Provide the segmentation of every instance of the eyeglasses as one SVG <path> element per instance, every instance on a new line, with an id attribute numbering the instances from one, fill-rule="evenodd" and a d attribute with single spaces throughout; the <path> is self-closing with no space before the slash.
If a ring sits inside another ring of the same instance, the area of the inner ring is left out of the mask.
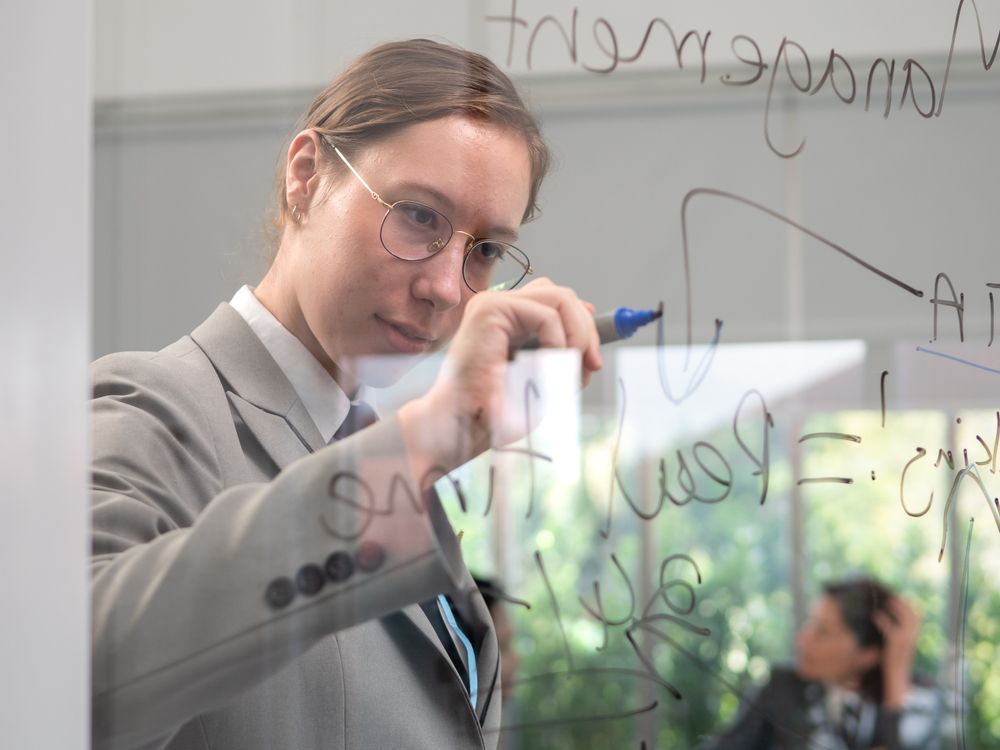
<path id="1" fill-rule="evenodd" d="M 455 233 L 466 237 L 462 269 L 464 282 L 473 292 L 510 290 L 517 286 L 526 275 L 534 273 L 526 254 L 515 246 L 501 241 L 477 238 L 466 232 L 454 229 L 450 221 L 438 211 L 422 203 L 405 200 L 388 203 L 376 193 L 335 145 L 333 150 L 375 200 L 387 209 L 380 228 L 380 238 L 385 250 L 395 257 L 407 261 L 420 261 L 428 259 L 447 246 Z"/>

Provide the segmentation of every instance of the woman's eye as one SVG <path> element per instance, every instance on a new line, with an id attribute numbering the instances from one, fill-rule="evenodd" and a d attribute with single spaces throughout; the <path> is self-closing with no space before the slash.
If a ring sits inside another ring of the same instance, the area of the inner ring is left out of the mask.
<path id="1" fill-rule="evenodd" d="M 483 260 L 494 261 L 501 260 L 505 254 L 505 248 L 503 244 L 491 242 L 482 242 L 475 246 L 475 250 Z"/>
<path id="2" fill-rule="evenodd" d="M 423 207 L 414 205 L 410 205 L 403 208 L 404 215 L 412 222 L 423 227 L 431 227 L 436 224 L 437 214 L 433 210 Z"/>

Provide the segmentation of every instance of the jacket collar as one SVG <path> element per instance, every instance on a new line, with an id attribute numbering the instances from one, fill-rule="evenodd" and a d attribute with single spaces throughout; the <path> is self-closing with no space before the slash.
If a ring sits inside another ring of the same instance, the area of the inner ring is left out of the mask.
<path id="1" fill-rule="evenodd" d="M 201 348 L 219 373 L 234 404 L 247 426 L 282 469 L 302 453 L 288 450 L 287 445 L 290 435 L 311 453 L 324 445 L 324 441 L 296 392 L 267 350 L 243 319 L 228 303 L 222 303 L 190 336 Z"/>

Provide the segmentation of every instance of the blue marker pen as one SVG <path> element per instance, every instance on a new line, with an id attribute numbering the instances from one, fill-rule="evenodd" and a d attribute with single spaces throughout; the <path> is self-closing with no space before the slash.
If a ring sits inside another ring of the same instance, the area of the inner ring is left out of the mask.
<path id="1" fill-rule="evenodd" d="M 638 329 L 662 317 L 663 311 L 662 301 L 656 310 L 640 310 L 623 307 L 595 316 L 595 323 L 599 334 L 600 342 L 603 345 L 631 337 Z M 517 350 L 534 350 L 539 348 L 538 337 L 532 336 L 527 342 L 511 350 L 509 357 L 512 359 Z"/>
<path id="2" fill-rule="evenodd" d="M 662 316 L 662 302 L 656 310 L 639 310 L 623 307 L 618 308 L 613 311 L 596 316 L 595 321 L 600 338 L 601 345 L 631 337 L 638 329 L 656 320 Z"/>

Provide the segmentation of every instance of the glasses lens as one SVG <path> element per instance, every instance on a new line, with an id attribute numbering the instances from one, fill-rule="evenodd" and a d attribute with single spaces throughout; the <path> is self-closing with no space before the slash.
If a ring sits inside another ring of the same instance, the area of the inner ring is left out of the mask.
<path id="1" fill-rule="evenodd" d="M 422 260 L 436 253 L 448 244 L 453 232 L 451 224 L 446 217 L 426 205 L 408 201 L 401 201 L 392 205 L 384 218 L 381 230 L 381 239 L 384 246 L 392 255 L 404 260 Z"/>
<path id="2" fill-rule="evenodd" d="M 467 284 L 473 291 L 500 291 L 514 289 L 529 271 L 530 267 L 527 256 L 515 246 L 492 240 L 480 240 L 472 246 L 465 257 L 463 272 Z"/>

